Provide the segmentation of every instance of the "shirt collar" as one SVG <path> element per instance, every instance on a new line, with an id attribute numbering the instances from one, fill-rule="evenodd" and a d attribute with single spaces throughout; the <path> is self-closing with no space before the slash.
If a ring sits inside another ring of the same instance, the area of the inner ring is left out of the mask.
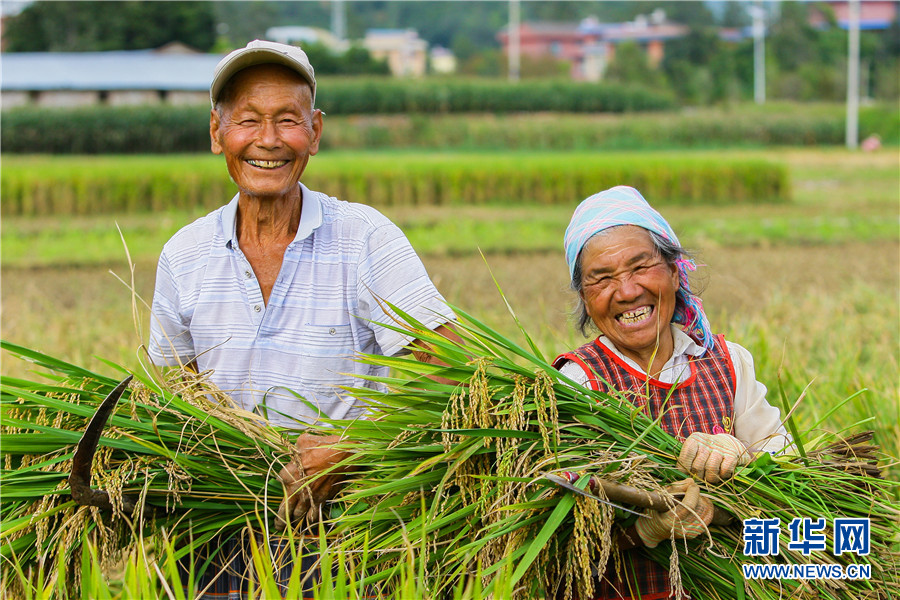
<path id="1" fill-rule="evenodd" d="M 688 355 L 696 357 L 702 356 L 705 352 L 705 348 L 699 345 L 678 326 L 674 324 L 670 324 L 673 336 L 674 347 L 673 348 L 673 356 L 684 355 Z"/>
<path id="2" fill-rule="evenodd" d="M 316 193 L 311 191 L 303 184 L 299 183 L 302 201 L 301 214 L 298 229 L 292 244 L 309 237 L 322 223 L 322 211 L 321 204 Z M 223 232 L 226 232 L 226 245 L 232 248 L 237 247 L 236 216 L 238 208 L 239 198 L 239 193 L 224 207 L 221 217 Z"/>

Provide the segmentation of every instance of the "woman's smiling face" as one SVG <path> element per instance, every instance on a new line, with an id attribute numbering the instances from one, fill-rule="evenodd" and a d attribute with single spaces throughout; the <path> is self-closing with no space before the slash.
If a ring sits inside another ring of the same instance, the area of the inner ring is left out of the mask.
<path id="1" fill-rule="evenodd" d="M 600 331 L 623 353 L 647 369 L 653 354 L 666 361 L 670 356 L 674 345 L 669 325 L 674 315 L 679 278 L 676 266 L 668 264 L 659 253 L 648 232 L 640 227 L 627 225 L 611 228 L 588 240 L 580 254 L 582 280 L 581 296 L 588 314 Z"/>

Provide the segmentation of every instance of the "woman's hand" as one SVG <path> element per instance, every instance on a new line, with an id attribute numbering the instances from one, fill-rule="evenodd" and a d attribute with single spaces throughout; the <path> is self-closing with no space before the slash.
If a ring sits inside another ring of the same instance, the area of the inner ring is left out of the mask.
<path id="1" fill-rule="evenodd" d="M 674 531 L 674 537 L 680 539 L 691 539 L 706 531 L 708 526 L 712 519 L 714 511 L 712 502 L 707 498 L 701 496 L 699 487 L 691 477 L 682 481 L 671 484 L 665 489 L 671 494 L 684 494 L 683 498 L 677 503 L 675 507 L 666 512 L 649 511 L 650 518 L 640 517 L 635 524 L 635 529 L 645 546 L 652 548 L 657 546 L 660 542 L 671 538 Z"/>
<path id="2" fill-rule="evenodd" d="M 326 474 L 316 477 L 319 473 L 332 467 L 348 456 L 348 452 L 334 449 L 333 445 L 342 440 L 340 435 L 322 436 L 302 433 L 295 444 L 300 456 L 283 468 L 278 476 L 285 488 L 285 497 L 278 509 L 275 525 L 278 530 L 286 529 L 289 523 L 305 520 L 308 524 L 318 522 L 321 518 L 321 509 L 324 503 L 336 494 L 343 479 L 344 472 L 333 470 Z"/>
<path id="3" fill-rule="evenodd" d="M 737 466 L 747 464 L 753 459 L 752 454 L 740 440 L 728 434 L 710 434 L 697 432 L 690 435 L 684 443 L 677 461 L 678 468 L 688 474 L 695 475 L 709 483 L 715 484 L 732 477 Z"/>

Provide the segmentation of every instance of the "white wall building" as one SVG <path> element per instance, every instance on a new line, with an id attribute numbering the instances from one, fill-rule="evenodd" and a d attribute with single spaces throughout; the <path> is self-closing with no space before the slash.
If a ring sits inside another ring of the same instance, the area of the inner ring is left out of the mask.
<path id="1" fill-rule="evenodd" d="M 405 76 L 420 77 L 425 75 L 427 66 L 427 42 L 419 38 L 418 33 L 412 29 L 369 29 L 366 34 L 362 44 L 376 60 L 386 60 L 391 72 L 395 76 Z"/>
<path id="2" fill-rule="evenodd" d="M 68 107 L 95 104 L 126 105 L 167 103 L 172 104 L 201 104 L 209 102 L 209 88 L 214 68 L 224 55 L 187 52 L 182 48 L 167 46 L 157 50 L 61 53 L 53 52 L 27 53 L 3 53 L 0 57 L 2 76 L 0 80 L 0 103 L 4 109 L 22 105 L 33 105 L 49 107 Z"/>

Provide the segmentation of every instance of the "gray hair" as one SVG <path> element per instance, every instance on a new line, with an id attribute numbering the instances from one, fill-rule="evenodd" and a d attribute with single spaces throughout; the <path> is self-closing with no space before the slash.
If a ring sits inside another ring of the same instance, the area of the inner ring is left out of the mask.
<path id="1" fill-rule="evenodd" d="M 583 246 L 574 264 L 570 289 L 576 293 L 575 305 L 572 312 L 577 328 L 584 336 L 588 336 L 590 328 L 596 328 L 587 312 L 582 296 L 583 285 L 582 280 L 582 264 Z M 654 231 L 646 230 L 649 235 L 657 253 L 671 266 L 676 265 L 676 261 L 685 257 L 690 258 L 691 253 L 679 245 L 665 238 Z M 621 226 L 621 225 L 605 229 L 593 235 L 585 244 L 596 237 L 602 236 Z M 682 302 L 680 294 L 676 294 L 676 308 Z"/>

